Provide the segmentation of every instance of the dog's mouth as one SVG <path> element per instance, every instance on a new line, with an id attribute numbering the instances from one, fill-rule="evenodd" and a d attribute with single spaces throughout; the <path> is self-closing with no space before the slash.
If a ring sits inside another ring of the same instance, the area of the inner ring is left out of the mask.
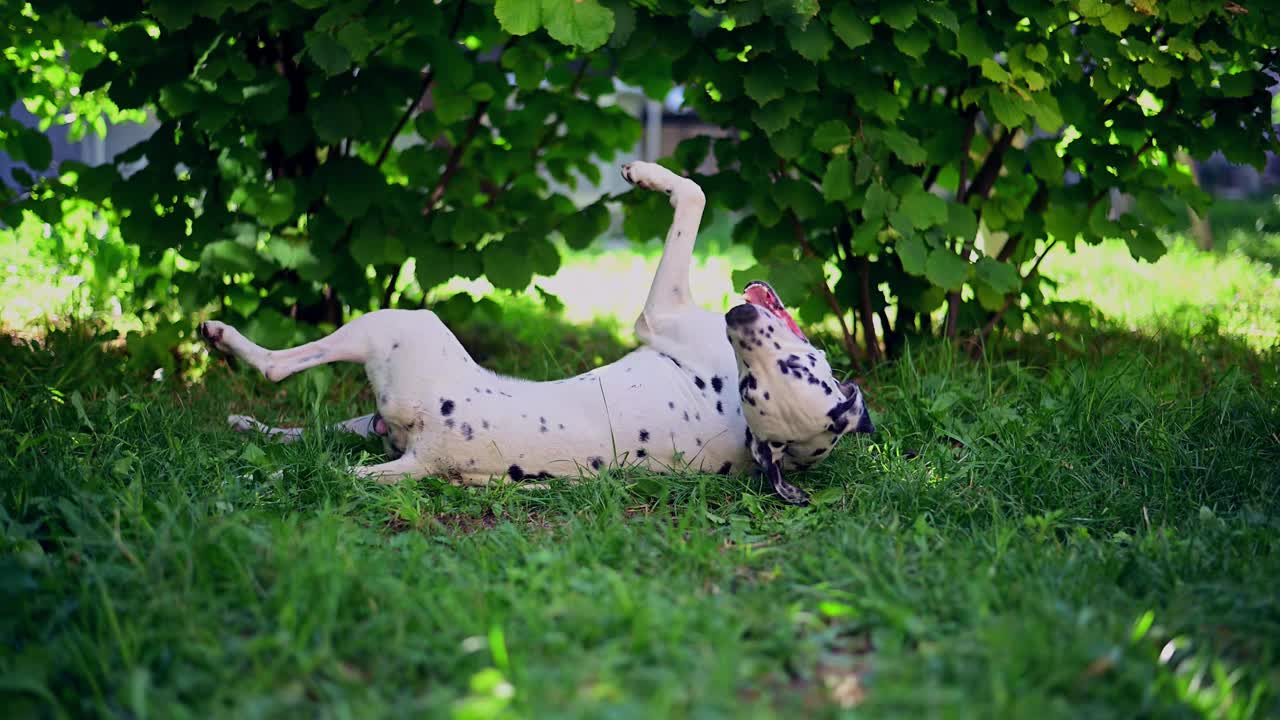
<path id="1" fill-rule="evenodd" d="M 743 291 L 743 298 L 747 302 L 765 309 L 781 321 L 794 333 L 801 339 L 808 343 L 807 338 L 789 313 L 785 308 L 776 292 L 766 283 L 759 281 L 751 281 Z"/>

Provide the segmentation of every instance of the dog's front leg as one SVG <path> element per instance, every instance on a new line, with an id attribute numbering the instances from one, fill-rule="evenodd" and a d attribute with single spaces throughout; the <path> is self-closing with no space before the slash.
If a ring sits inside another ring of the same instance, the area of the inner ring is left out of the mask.
<path id="1" fill-rule="evenodd" d="M 665 193 L 670 196 L 674 211 L 673 220 L 665 239 L 663 252 L 646 300 L 643 312 L 637 323 L 637 332 L 644 340 L 644 331 L 653 327 L 655 323 L 651 319 L 675 312 L 692 303 L 690 288 L 690 270 L 694 245 L 705 203 L 705 195 L 696 183 L 654 163 L 634 162 L 623 166 L 622 173 L 627 181 L 639 187 Z"/>
<path id="2" fill-rule="evenodd" d="M 371 478 L 382 484 L 394 484 L 405 478 L 417 478 L 432 474 L 431 469 L 426 467 L 414 453 L 408 453 L 398 459 L 376 465 L 360 466 L 350 468 L 350 472 L 358 478 Z"/>

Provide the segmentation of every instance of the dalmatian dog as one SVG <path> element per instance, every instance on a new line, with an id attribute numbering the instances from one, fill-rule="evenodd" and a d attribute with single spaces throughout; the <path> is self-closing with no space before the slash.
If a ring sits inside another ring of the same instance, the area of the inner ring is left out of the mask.
<path id="1" fill-rule="evenodd" d="M 697 184 L 653 163 L 637 162 L 623 166 L 622 176 L 636 187 L 669 194 L 674 213 L 659 264 L 634 331 L 642 346 L 620 360 L 572 378 L 550 382 L 533 382 L 499 375 L 478 365 L 438 317 L 428 310 L 382 310 L 363 315 L 317 341 L 281 351 L 261 348 L 228 324 L 210 321 L 200 324 L 200 335 L 218 351 L 236 357 L 276 382 L 313 366 L 336 362 L 362 363 L 376 399 L 377 412 L 339 423 L 335 429 L 383 438 L 390 461 L 353 468 L 353 474 L 391 484 L 403 478 L 433 475 L 466 485 L 592 476 L 609 467 L 639 467 L 656 472 L 701 471 L 725 474 L 751 468 L 755 451 L 737 386 L 739 361 L 726 339 L 726 317 L 695 305 L 690 292 L 688 271 L 706 197 Z M 235 430 L 262 432 L 287 441 L 301 437 L 301 428 L 271 428 L 252 418 L 238 415 L 228 418 Z"/>
<path id="2" fill-rule="evenodd" d="M 739 397 L 748 423 L 747 444 L 755 462 L 780 497 L 793 504 L 808 504 L 806 493 L 782 479 L 783 469 L 806 469 L 826 457 L 846 432 L 870 433 L 875 431 L 860 388 L 853 382 L 837 383 L 823 351 L 813 347 L 780 301 L 775 291 L 764 282 L 751 282 L 743 293 L 744 302 L 730 309 L 725 315 L 727 336 L 737 359 Z"/>

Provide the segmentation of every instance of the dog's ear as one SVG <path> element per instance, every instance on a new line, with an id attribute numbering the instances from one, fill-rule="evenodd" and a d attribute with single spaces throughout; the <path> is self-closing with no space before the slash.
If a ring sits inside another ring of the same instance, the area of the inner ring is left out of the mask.
<path id="1" fill-rule="evenodd" d="M 840 384 L 839 388 L 845 399 L 834 406 L 827 413 L 831 420 L 830 430 L 842 434 L 851 431 L 859 433 L 869 434 L 874 432 L 874 426 L 869 415 L 860 387 L 854 381 L 847 381 Z"/>

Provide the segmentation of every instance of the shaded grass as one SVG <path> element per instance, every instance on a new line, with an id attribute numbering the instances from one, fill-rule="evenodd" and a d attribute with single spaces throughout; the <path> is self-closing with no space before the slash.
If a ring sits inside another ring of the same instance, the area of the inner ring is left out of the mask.
<path id="1" fill-rule="evenodd" d="M 228 411 L 318 425 L 368 410 L 359 377 L 348 370 L 311 371 L 277 386 L 218 364 L 196 388 L 142 380 L 78 332 L 53 333 L 43 347 L 0 345 L 0 400 L 9 419 L 0 432 L 0 699 L 13 716 L 416 715 L 565 717 L 828 716 L 853 703 L 864 716 L 1045 717 L 1262 717 L 1280 711 L 1280 496 L 1280 396 L 1276 354 L 1212 331 L 1149 336 L 1100 322 L 1096 328 L 1064 325 L 1024 339 L 1018 358 L 973 365 L 936 346 L 917 350 L 863 380 L 880 434 L 843 442 L 832 459 L 798 479 L 816 499 L 812 508 L 783 507 L 748 477 L 620 475 L 578 485 L 557 481 L 549 491 L 463 490 L 429 479 L 386 487 L 353 479 L 339 470 L 380 452 L 372 443 L 320 433 L 292 446 L 248 442 L 222 428 Z M 510 332 L 461 328 L 465 343 L 527 375 L 553 377 L 622 353 L 609 333 L 580 335 L 570 359 L 546 352 L 569 331 L 515 312 L 503 316 Z"/>

